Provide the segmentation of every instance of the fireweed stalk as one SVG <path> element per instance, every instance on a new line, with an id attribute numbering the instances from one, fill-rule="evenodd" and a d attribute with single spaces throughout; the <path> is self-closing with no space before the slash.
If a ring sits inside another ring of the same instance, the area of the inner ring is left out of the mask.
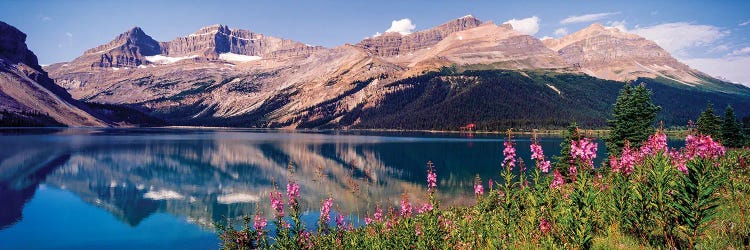
<path id="1" fill-rule="evenodd" d="M 334 198 L 330 197 L 325 200 L 324 200 L 320 209 L 320 215 L 318 228 L 319 233 L 328 233 L 330 230 L 329 224 L 330 222 L 331 207 L 332 209 Z"/>

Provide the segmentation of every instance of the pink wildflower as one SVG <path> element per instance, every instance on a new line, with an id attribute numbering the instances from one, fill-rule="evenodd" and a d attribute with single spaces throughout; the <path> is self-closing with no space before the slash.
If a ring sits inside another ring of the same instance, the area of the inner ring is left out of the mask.
<path id="1" fill-rule="evenodd" d="M 483 185 L 481 184 L 475 184 L 474 186 L 474 190 L 475 194 L 479 196 L 483 195 L 484 191 Z"/>
<path id="2" fill-rule="evenodd" d="M 320 210 L 320 219 L 322 223 L 327 224 L 330 220 L 330 216 L 331 208 L 333 205 L 333 198 L 329 197 L 324 201 L 322 206 Z"/>
<path id="3" fill-rule="evenodd" d="M 492 179 L 490 178 L 488 182 L 488 184 L 489 190 L 493 190 L 493 184 L 494 184 Z"/>
<path id="4" fill-rule="evenodd" d="M 433 209 L 433 205 L 430 203 L 424 203 L 417 211 L 417 213 L 420 214 L 434 210 Z"/>
<path id="5" fill-rule="evenodd" d="M 696 158 L 707 159 L 715 159 L 721 157 L 726 153 L 726 149 L 719 143 L 715 141 L 708 135 L 688 135 L 686 138 L 686 145 L 681 152 L 673 152 L 669 154 L 673 165 L 676 165 L 677 169 L 686 175 L 688 173 L 687 162 Z"/>
<path id="6" fill-rule="evenodd" d="M 549 172 L 550 166 L 550 161 L 546 161 L 543 152 L 541 145 L 537 144 L 536 139 L 530 147 L 532 153 L 531 158 L 537 161 L 537 167 L 544 173 L 545 173 Z"/>
<path id="7" fill-rule="evenodd" d="M 504 142 L 504 147 L 503 154 L 505 157 L 502 165 L 512 170 L 512 169 L 516 164 L 516 150 L 514 147 L 513 143 L 509 139 Z"/>
<path id="8" fill-rule="evenodd" d="M 474 191 L 477 196 L 483 195 L 484 191 L 484 188 L 481 183 L 482 183 L 481 179 L 478 174 L 475 178 L 474 183 Z"/>
<path id="9" fill-rule="evenodd" d="M 547 234 L 551 229 L 551 223 L 547 220 L 544 218 L 543 218 L 540 220 L 539 229 L 542 234 Z"/>
<path id="10" fill-rule="evenodd" d="M 665 134 L 660 132 L 650 135 L 648 140 L 641 146 L 640 150 L 642 155 L 653 155 L 660 152 L 667 152 L 667 138 Z"/>
<path id="11" fill-rule="evenodd" d="M 544 160 L 546 161 L 540 161 L 538 166 L 543 173 L 548 173 L 550 169 L 551 165 L 550 161 L 548 160 Z"/>
<path id="12" fill-rule="evenodd" d="M 625 146 L 623 147 L 621 155 L 619 159 L 615 158 L 614 157 L 610 159 L 610 165 L 613 172 L 621 172 L 625 175 L 629 175 L 634 171 L 634 167 L 636 163 L 640 161 L 644 157 L 641 155 L 644 151 L 644 146 L 640 152 L 639 151 L 635 151 L 630 148 L 630 144 L 626 140 Z M 665 152 L 667 151 L 662 151 L 661 146 L 648 146 L 649 149 L 646 151 L 653 152 Z M 655 148 L 659 148 L 660 151 L 651 151 Z M 654 139 L 654 136 L 650 137 Z M 664 147 L 666 149 L 666 143 Z"/>
<path id="13" fill-rule="evenodd" d="M 276 217 L 283 217 L 284 215 L 284 204 L 281 193 L 275 190 L 270 193 L 271 204 L 272 208 L 275 212 Z"/>
<path id="14" fill-rule="evenodd" d="M 678 151 L 671 151 L 670 154 L 671 163 L 676 166 L 677 170 L 681 171 L 684 174 L 688 174 L 688 170 L 686 165 L 688 160 L 686 156 L 682 153 Z"/>
<path id="15" fill-rule="evenodd" d="M 561 174 L 558 170 L 555 170 L 553 175 L 554 175 L 552 183 L 550 184 L 550 188 L 557 188 L 563 185 L 564 184 L 564 180 Z"/>
<path id="16" fill-rule="evenodd" d="M 571 141 L 571 156 L 575 159 L 579 159 L 584 165 L 589 167 L 593 167 L 593 159 L 596 158 L 597 147 L 597 143 L 593 142 L 588 138 L 584 138 L 578 141 Z M 576 172 L 575 170 L 570 172 Z"/>
<path id="17" fill-rule="evenodd" d="M 365 217 L 365 224 L 368 225 L 372 223 L 374 221 L 369 217 Z"/>
<path id="18" fill-rule="evenodd" d="M 416 237 L 417 236 L 421 236 L 422 234 L 421 227 L 420 225 L 416 225 L 415 230 Z"/>
<path id="19" fill-rule="evenodd" d="M 402 194 L 401 207 L 400 213 L 402 217 L 409 217 L 412 213 L 413 209 L 411 203 L 410 203 L 406 194 Z"/>
<path id="20" fill-rule="evenodd" d="M 301 247 L 301 249 L 312 249 L 314 248 L 314 244 L 311 240 L 311 238 L 312 234 L 308 231 L 304 231 L 300 233 L 300 235 L 299 242 L 298 242 Z"/>
<path id="21" fill-rule="evenodd" d="M 346 227 L 346 223 L 345 218 L 343 214 L 339 213 L 336 217 L 336 224 L 338 229 L 342 229 Z"/>
<path id="22" fill-rule="evenodd" d="M 287 194 L 289 201 L 288 200 L 289 206 L 297 205 L 297 201 L 300 195 L 299 186 L 296 182 L 289 182 L 287 185 Z"/>
<path id="23" fill-rule="evenodd" d="M 537 142 L 534 142 L 530 147 L 532 153 L 531 158 L 535 160 L 544 160 L 543 149 L 542 151 L 541 145 L 537 144 Z"/>
<path id="24" fill-rule="evenodd" d="M 376 211 L 373 215 L 373 220 L 379 222 L 383 220 L 383 212 L 381 208 L 380 207 L 376 207 Z"/>
<path id="25" fill-rule="evenodd" d="M 260 235 L 267 225 L 267 220 L 259 215 L 256 215 L 254 219 L 254 224 L 253 226 L 255 231 Z"/>
<path id="26" fill-rule="evenodd" d="M 569 175 L 572 176 L 576 175 L 577 173 L 577 166 L 574 164 L 572 164 L 569 168 Z"/>
<path id="27" fill-rule="evenodd" d="M 428 185 L 428 192 L 434 192 L 437 186 L 437 175 L 433 168 L 429 168 L 431 169 L 428 169 L 427 181 Z"/>

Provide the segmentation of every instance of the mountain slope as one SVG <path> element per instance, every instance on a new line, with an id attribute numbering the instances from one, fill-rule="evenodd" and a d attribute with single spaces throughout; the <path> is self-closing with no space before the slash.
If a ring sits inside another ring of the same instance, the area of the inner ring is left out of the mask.
<path id="1" fill-rule="evenodd" d="M 3 111 L 0 120 L 0 125 L 23 126 L 65 125 L 74 126 L 106 126 L 107 122 L 89 113 L 87 108 L 74 99 L 63 89 L 54 83 L 43 69 L 38 64 L 36 56 L 28 49 L 25 43 L 26 35 L 14 27 L 0 21 L 0 107 Z"/>
<path id="2" fill-rule="evenodd" d="M 360 107 L 345 115 L 338 124 L 327 124 L 331 127 L 348 126 L 355 128 L 432 129 L 455 129 L 474 122 L 479 130 L 502 130 L 506 128 L 561 128 L 567 126 L 569 121 L 576 121 L 584 127 L 606 127 L 613 105 L 623 83 L 595 78 L 581 74 L 560 73 L 546 70 L 520 71 L 494 70 L 478 70 L 460 71 L 444 70 L 402 80 L 389 85 L 392 89 L 398 89 L 385 97 L 377 107 Z M 738 114 L 750 115 L 750 98 L 733 94 L 688 90 L 643 77 L 636 82 L 644 84 L 653 91 L 652 100 L 663 108 L 657 118 L 668 126 L 684 126 L 704 109 L 707 101 L 713 102 L 717 107 L 734 106 Z"/>
<path id="3" fill-rule="evenodd" d="M 465 16 L 432 28 L 410 34 L 389 33 L 333 48 L 323 48 L 220 25 L 205 27 L 190 35 L 165 42 L 156 42 L 138 28 L 126 32 L 107 44 L 88 51 L 73 61 L 47 67 L 56 81 L 77 99 L 93 103 L 122 106 L 143 111 L 178 125 L 304 128 L 333 127 L 392 127 L 386 118 L 372 120 L 375 113 L 384 116 L 403 114 L 402 120 L 411 122 L 410 129 L 435 127 L 412 118 L 433 112 L 436 117 L 475 99 L 487 98 L 482 92 L 495 92 L 502 99 L 483 102 L 487 106 L 474 107 L 466 118 L 457 117 L 451 128 L 468 121 L 504 124 L 497 119 L 540 121 L 545 119 L 590 121 L 591 126 L 602 126 L 609 111 L 600 100 L 610 101 L 611 86 L 622 86 L 624 80 L 651 79 L 674 90 L 709 99 L 721 96 L 741 106 L 750 95 L 750 88 L 716 80 L 679 62 L 654 43 L 638 36 L 595 25 L 560 39 L 543 41 L 515 31 L 510 24 L 498 25 Z M 457 77 L 470 69 L 489 72 L 513 70 L 534 79 L 532 85 L 522 78 L 506 76 L 471 83 L 460 88 L 462 94 L 457 97 L 452 81 L 432 80 L 434 85 L 406 84 L 402 82 L 429 76 L 446 69 L 454 69 L 451 74 L 440 77 Z M 544 78 L 535 78 L 533 71 L 538 75 L 570 75 L 560 79 L 553 77 L 549 79 L 561 85 L 577 84 L 564 92 L 590 101 L 572 102 L 560 97 L 541 99 L 552 118 L 536 117 L 523 107 L 518 95 L 556 90 L 545 85 L 558 86 Z M 424 110 L 406 104 L 420 103 L 421 98 L 441 102 L 418 104 L 432 109 Z M 404 105 L 391 105 L 390 98 L 401 98 Z M 588 91 L 597 89 L 606 84 L 608 91 Z M 101 63 L 103 58 L 113 58 L 111 63 Z M 686 121 L 668 118 L 678 124 Z M 545 121 L 533 124 L 554 124 Z M 674 101 L 681 102 L 679 94 Z"/>
<path id="4" fill-rule="evenodd" d="M 626 81 L 644 78 L 661 79 L 663 83 L 670 83 L 692 87 L 709 91 L 745 94 L 750 93 L 745 86 L 725 82 L 714 78 L 690 67 L 676 59 L 654 42 L 634 34 L 623 32 L 616 28 L 603 26 L 595 23 L 586 28 L 558 39 L 546 39 L 542 42 L 551 49 L 556 51 L 569 65 L 589 75 L 604 79 Z"/>

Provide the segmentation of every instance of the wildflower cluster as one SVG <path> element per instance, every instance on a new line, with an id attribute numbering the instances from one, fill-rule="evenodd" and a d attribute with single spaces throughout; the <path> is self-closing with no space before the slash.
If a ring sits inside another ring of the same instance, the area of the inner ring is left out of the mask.
<path id="1" fill-rule="evenodd" d="M 533 142 L 530 147 L 530 149 L 532 153 L 531 158 L 536 161 L 537 165 L 538 168 L 544 173 L 548 173 L 550 169 L 551 164 L 549 160 L 545 160 L 545 157 L 541 146 L 535 138 Z"/>
<path id="2" fill-rule="evenodd" d="M 503 151 L 504 159 L 502 164 L 503 166 L 512 170 L 514 168 L 516 164 L 516 150 L 513 143 L 510 138 L 503 143 L 504 147 Z"/>
<path id="3" fill-rule="evenodd" d="M 571 155 L 575 161 L 575 158 L 579 160 L 580 164 L 584 165 L 581 167 L 589 167 L 593 168 L 594 164 L 593 161 L 596 157 L 597 149 L 597 144 L 588 138 L 583 138 L 577 141 L 571 141 Z M 570 174 L 572 175 L 576 174 L 575 162 L 571 166 Z"/>

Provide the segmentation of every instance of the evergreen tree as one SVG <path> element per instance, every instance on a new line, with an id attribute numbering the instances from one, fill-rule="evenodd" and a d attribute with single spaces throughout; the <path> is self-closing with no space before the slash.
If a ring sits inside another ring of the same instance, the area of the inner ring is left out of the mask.
<path id="1" fill-rule="evenodd" d="M 642 84 L 634 87 L 627 84 L 621 89 L 613 109 L 613 118 L 609 122 L 611 131 L 606 143 L 609 153 L 615 155 L 619 154 L 626 141 L 629 141 L 633 147 L 640 147 L 641 143 L 647 139 L 655 130 L 654 125 L 657 113 L 662 108 L 655 105 L 651 100 L 651 91 Z"/>
<path id="2" fill-rule="evenodd" d="M 741 127 L 736 118 L 734 112 L 733 108 L 731 106 L 727 106 L 725 113 L 724 120 L 721 127 L 722 142 L 725 146 L 732 147 L 742 147 L 743 139 L 741 133 Z"/>
<path id="3" fill-rule="evenodd" d="M 708 102 L 705 110 L 701 114 L 698 119 L 696 124 L 698 132 L 705 135 L 709 135 L 713 138 L 721 138 L 721 117 L 714 115 L 713 104 L 710 102 Z"/>
<path id="4" fill-rule="evenodd" d="M 574 140 L 578 140 L 580 136 L 576 121 L 569 124 L 566 132 L 563 133 L 563 139 L 560 144 L 561 150 L 559 155 L 553 157 L 555 163 L 554 164 L 555 169 L 559 170 L 563 175 L 567 175 L 570 164 L 572 160 L 571 151 L 571 142 Z"/>

